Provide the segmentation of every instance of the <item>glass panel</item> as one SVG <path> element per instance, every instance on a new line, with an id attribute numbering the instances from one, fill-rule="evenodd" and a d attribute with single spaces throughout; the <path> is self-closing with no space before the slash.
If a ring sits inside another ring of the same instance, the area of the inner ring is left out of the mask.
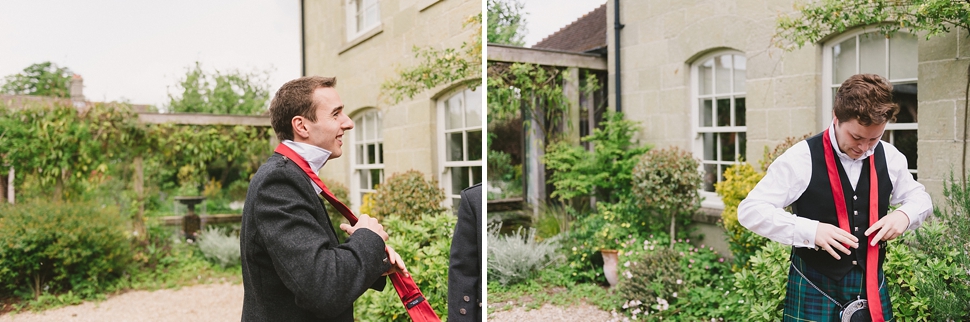
<path id="1" fill-rule="evenodd" d="M 875 33 L 870 33 L 859 36 L 859 41 L 860 53 L 859 57 L 860 65 L 860 73 L 874 73 L 884 77 L 887 75 L 886 64 L 886 40 L 885 36 Z"/>
<path id="2" fill-rule="evenodd" d="M 730 99 L 717 99 L 717 126 L 730 126 Z"/>
<path id="3" fill-rule="evenodd" d="M 382 115 L 380 112 L 376 112 L 375 115 L 376 120 L 375 122 L 375 126 L 377 134 L 376 138 L 380 140 L 381 139 L 383 138 L 382 123 Z"/>
<path id="4" fill-rule="evenodd" d="M 382 176 L 382 171 L 384 170 L 378 169 L 370 169 L 369 172 L 370 182 L 369 189 L 376 189 L 377 187 L 381 182 Z"/>
<path id="5" fill-rule="evenodd" d="M 472 181 L 470 185 L 478 184 L 483 182 L 482 179 L 482 167 L 471 167 L 472 173 Z"/>
<path id="6" fill-rule="evenodd" d="M 699 89 L 698 93 L 701 95 L 707 95 L 712 94 L 713 64 L 713 59 L 712 59 L 705 62 L 698 67 L 698 73 L 699 81 L 698 83 Z"/>
<path id="7" fill-rule="evenodd" d="M 720 161 L 735 161 L 736 147 L 735 145 L 736 133 L 719 133 L 720 145 Z"/>
<path id="8" fill-rule="evenodd" d="M 896 117 L 895 123 L 918 123 L 918 102 L 917 97 L 918 87 L 916 83 L 910 84 L 897 84 L 893 86 L 893 100 L 899 105 L 900 109 Z"/>
<path id="9" fill-rule="evenodd" d="M 466 127 L 482 127 L 482 107 L 481 92 L 474 92 L 470 90 L 465 90 L 466 113 L 466 117 L 465 121 Z"/>
<path id="10" fill-rule="evenodd" d="M 370 173 L 366 170 L 358 170 L 359 176 L 359 185 L 361 189 L 368 189 L 371 187 L 369 184 L 370 181 L 369 176 Z"/>
<path id="11" fill-rule="evenodd" d="M 746 126 L 746 116 L 745 97 L 736 97 L 735 100 L 735 108 L 736 126 Z"/>
<path id="12" fill-rule="evenodd" d="M 856 37 L 853 37 L 842 42 L 832 48 L 833 64 L 834 71 L 833 74 L 832 84 L 836 85 L 840 84 L 845 80 L 856 73 Z"/>
<path id="13" fill-rule="evenodd" d="M 447 99 L 445 103 L 445 107 L 446 129 L 453 129 L 460 128 L 462 125 L 462 99 L 462 95 L 460 93 Z"/>
<path id="14" fill-rule="evenodd" d="M 737 152 L 741 157 L 747 159 L 745 158 L 746 152 L 746 133 L 744 132 L 737 133 L 739 148 Z"/>
<path id="15" fill-rule="evenodd" d="M 377 1 L 368 1 L 375 4 L 369 6 L 366 10 L 366 15 L 365 13 L 366 21 L 366 27 L 375 26 L 378 22 L 380 18 L 379 15 L 379 5 L 375 3 Z"/>
<path id="16" fill-rule="evenodd" d="M 356 164 L 363 164 L 363 160 L 367 157 L 364 153 L 364 149 L 363 145 L 358 144 L 357 146 L 356 144 Z"/>
<path id="17" fill-rule="evenodd" d="M 368 144 L 367 147 L 367 164 L 375 164 L 377 163 L 376 156 L 377 155 L 376 150 L 376 145 L 374 144 Z"/>
<path id="18" fill-rule="evenodd" d="M 468 161 L 477 160 L 482 160 L 482 155 L 481 151 L 482 145 L 482 131 L 471 131 L 467 133 L 467 145 Z"/>
<path id="19" fill-rule="evenodd" d="M 701 105 L 702 105 L 700 115 L 700 125 L 706 127 L 712 126 L 713 113 L 712 100 L 708 99 L 703 99 Z"/>
<path id="20" fill-rule="evenodd" d="M 891 131 L 893 135 L 893 145 L 906 157 L 908 165 L 908 169 L 917 169 L 917 130 L 896 130 L 895 131 Z"/>
<path id="21" fill-rule="evenodd" d="M 383 152 L 383 145 L 382 143 L 378 143 L 378 162 L 379 164 L 383 164 L 384 163 Z"/>
<path id="22" fill-rule="evenodd" d="M 363 30 L 364 28 L 364 18 L 362 13 L 358 13 L 356 17 L 356 31 L 359 32 Z"/>
<path id="23" fill-rule="evenodd" d="M 463 143 L 462 132 L 458 132 L 456 133 L 452 133 L 446 134 L 447 138 L 448 152 L 448 161 L 463 161 L 463 157 L 462 144 Z"/>
<path id="24" fill-rule="evenodd" d="M 898 32 L 889 40 L 890 50 L 890 70 L 889 77 L 892 79 L 917 78 L 918 56 L 918 43 L 917 36 L 913 34 Z"/>
<path id="25" fill-rule="evenodd" d="M 710 161 L 715 160 L 715 146 L 716 146 L 715 142 L 716 134 L 712 133 L 702 133 L 703 137 L 704 147 L 703 157 L 705 161 Z"/>
<path id="26" fill-rule="evenodd" d="M 375 113 L 369 113 L 366 119 L 367 127 L 366 129 L 367 133 L 367 140 L 375 140 L 378 136 L 377 134 L 376 117 Z"/>
<path id="27" fill-rule="evenodd" d="M 715 63 L 715 93 L 721 94 L 722 93 L 727 93 L 731 91 L 730 84 L 731 78 L 730 69 L 732 64 L 731 59 L 731 55 L 722 55 L 714 59 Z"/>
<path id="28" fill-rule="evenodd" d="M 715 191 L 715 187 L 717 172 L 717 166 L 714 164 L 704 164 L 703 183 L 703 187 L 704 191 L 713 192 Z"/>
<path id="29" fill-rule="evenodd" d="M 460 191 L 470 186 L 469 181 L 469 167 L 452 167 L 451 170 L 452 187 L 451 194 L 459 194 Z"/>
<path id="30" fill-rule="evenodd" d="M 739 55 L 734 55 L 734 93 L 742 93 L 746 91 L 745 83 L 746 79 L 746 57 Z"/>

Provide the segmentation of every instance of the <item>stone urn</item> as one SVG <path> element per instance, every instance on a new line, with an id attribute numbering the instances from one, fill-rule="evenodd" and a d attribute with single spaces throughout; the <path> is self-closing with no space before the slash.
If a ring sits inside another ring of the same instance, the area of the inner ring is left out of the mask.
<path id="1" fill-rule="evenodd" d="M 617 284 L 618 280 L 617 266 L 618 264 L 618 250 L 608 249 L 604 249 L 600 251 L 603 258 L 604 264 L 603 266 L 604 274 L 611 287 L 613 287 Z"/>
<path id="2" fill-rule="evenodd" d="M 195 241 L 196 235 L 201 228 L 201 219 L 195 212 L 195 206 L 201 203 L 205 200 L 205 196 L 177 196 L 173 198 L 180 203 L 186 205 L 187 211 L 183 218 L 183 233 L 186 238 Z"/>

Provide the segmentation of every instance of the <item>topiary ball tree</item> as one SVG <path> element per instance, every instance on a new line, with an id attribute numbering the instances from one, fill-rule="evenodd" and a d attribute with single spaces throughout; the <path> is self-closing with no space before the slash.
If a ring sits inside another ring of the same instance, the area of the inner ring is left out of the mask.
<path id="1" fill-rule="evenodd" d="M 698 162 L 689 152 L 673 147 L 660 150 L 652 150 L 642 156 L 640 160 L 633 170 L 632 188 L 636 201 L 641 208 L 658 215 L 670 217 L 670 230 L 671 246 L 676 238 L 675 231 L 675 225 L 677 217 L 685 217 L 693 214 L 700 208 L 700 199 L 698 193 L 702 180 Z"/>
<path id="2" fill-rule="evenodd" d="M 371 215 L 377 217 L 384 217 L 395 214 L 407 220 L 415 220 L 426 214 L 436 214 L 446 210 L 441 204 L 445 197 L 443 190 L 439 188 L 436 179 L 425 180 L 424 175 L 416 170 L 410 170 L 404 173 L 395 174 L 387 178 L 385 182 L 378 186 L 372 198 L 373 206 Z"/>

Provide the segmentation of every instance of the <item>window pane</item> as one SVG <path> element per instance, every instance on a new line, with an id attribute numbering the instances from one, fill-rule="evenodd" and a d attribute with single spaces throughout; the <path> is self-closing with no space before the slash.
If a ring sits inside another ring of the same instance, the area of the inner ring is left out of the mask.
<path id="1" fill-rule="evenodd" d="M 714 184 L 718 181 L 716 179 L 718 175 L 717 170 L 717 166 L 713 164 L 704 164 L 703 187 L 704 191 L 713 192 L 716 190 Z"/>
<path id="2" fill-rule="evenodd" d="M 447 139 L 448 161 L 463 161 L 463 156 L 462 145 L 463 141 L 462 136 L 462 132 L 458 132 L 456 133 L 452 133 L 446 134 Z"/>
<path id="3" fill-rule="evenodd" d="M 367 147 L 367 164 L 375 164 L 377 163 L 376 156 L 376 144 L 368 144 Z"/>
<path id="4" fill-rule="evenodd" d="M 853 37 L 842 42 L 832 48 L 833 64 L 834 69 L 832 84 L 837 85 L 841 83 L 852 75 L 856 74 L 856 44 L 855 46 L 856 37 Z"/>
<path id="5" fill-rule="evenodd" d="M 359 187 L 362 189 L 369 189 L 370 187 L 370 181 L 369 174 L 370 174 L 368 170 L 358 170 L 359 172 Z"/>
<path id="6" fill-rule="evenodd" d="M 715 63 L 715 93 L 721 94 L 722 93 L 727 93 L 731 91 L 730 84 L 731 78 L 730 69 L 732 64 L 731 59 L 732 55 L 722 55 L 714 59 Z"/>
<path id="7" fill-rule="evenodd" d="M 383 138 L 382 123 L 382 115 L 379 111 L 375 113 L 376 119 L 375 126 L 377 134 L 376 138 L 380 140 L 381 139 Z"/>
<path id="8" fill-rule="evenodd" d="M 462 95 L 458 94 L 451 97 L 445 102 L 445 121 L 446 129 L 454 129 L 459 128 L 463 125 L 462 118 Z"/>
<path id="9" fill-rule="evenodd" d="M 713 64 L 713 59 L 705 62 L 698 67 L 699 87 L 699 91 L 698 91 L 700 95 L 707 95 L 712 94 Z"/>
<path id="10" fill-rule="evenodd" d="M 356 164 L 363 164 L 366 157 L 365 152 L 364 154 L 364 149 L 363 145 L 356 145 L 357 151 L 356 160 Z"/>
<path id="11" fill-rule="evenodd" d="M 859 57 L 860 65 L 860 73 L 874 73 L 884 77 L 887 75 L 886 66 L 886 41 L 885 37 L 876 33 L 871 33 L 859 36 L 859 41 L 860 53 Z"/>
<path id="12" fill-rule="evenodd" d="M 378 163 L 382 164 L 384 163 L 383 152 L 383 145 L 382 143 L 378 143 Z"/>
<path id="13" fill-rule="evenodd" d="M 730 119 L 730 99 L 717 99 L 717 126 L 731 126 Z"/>
<path id="14" fill-rule="evenodd" d="M 712 126 L 713 113 L 712 100 L 708 99 L 703 99 L 701 105 L 702 105 L 701 109 L 700 118 L 700 125 L 706 127 Z"/>
<path id="15" fill-rule="evenodd" d="M 890 69 L 889 78 L 894 79 L 917 78 L 918 56 L 918 43 L 917 36 L 913 34 L 898 32 L 889 40 L 890 50 Z"/>
<path id="16" fill-rule="evenodd" d="M 365 126 L 364 130 L 366 133 L 366 140 L 375 140 L 377 137 L 376 122 L 376 118 L 374 113 L 368 113 L 365 119 Z"/>
<path id="17" fill-rule="evenodd" d="M 746 57 L 739 55 L 734 55 L 734 92 L 738 93 L 742 93 L 746 91 L 745 83 L 746 79 Z"/>
<path id="18" fill-rule="evenodd" d="M 468 161 L 477 160 L 482 160 L 482 155 L 481 151 L 482 145 L 482 131 L 471 131 L 467 133 L 467 145 Z"/>
<path id="19" fill-rule="evenodd" d="M 900 109 L 896 117 L 895 123 L 918 123 L 918 106 L 917 95 L 918 87 L 916 83 L 910 84 L 897 84 L 893 86 L 893 100 L 899 105 Z"/>
<path id="20" fill-rule="evenodd" d="M 482 167 L 471 167 L 472 173 L 472 180 L 470 184 L 471 185 L 482 183 Z"/>
<path id="21" fill-rule="evenodd" d="M 371 169 L 369 170 L 370 184 L 368 188 L 369 189 L 376 189 L 377 187 L 381 182 L 382 176 L 382 171 L 384 170 L 378 169 Z"/>
<path id="22" fill-rule="evenodd" d="M 736 133 L 719 133 L 721 154 L 720 155 L 720 161 L 735 161 L 736 148 L 735 145 Z"/>
<path id="23" fill-rule="evenodd" d="M 703 160 L 708 161 L 715 160 L 715 150 L 716 146 L 715 141 L 716 135 L 713 133 L 703 133 L 704 150 L 703 155 Z"/>
<path id="24" fill-rule="evenodd" d="M 917 130 L 894 130 L 896 131 L 891 131 L 893 136 L 893 144 L 902 154 L 906 156 L 908 165 L 908 169 L 917 169 Z"/>
<path id="25" fill-rule="evenodd" d="M 746 151 L 746 133 L 744 132 L 737 133 L 739 148 L 737 152 L 741 157 L 745 157 Z"/>
<path id="26" fill-rule="evenodd" d="M 735 98 L 735 102 L 736 126 L 746 126 L 746 116 L 745 97 L 739 97 Z"/>
<path id="27" fill-rule="evenodd" d="M 482 127 L 482 107 L 481 92 L 469 90 L 465 90 L 465 94 L 466 109 L 465 107 L 466 116 L 465 121 L 466 127 Z"/>
<path id="28" fill-rule="evenodd" d="M 460 191 L 469 186 L 469 167 L 452 167 L 451 170 L 451 177 L 452 185 L 451 194 L 459 194 Z"/>

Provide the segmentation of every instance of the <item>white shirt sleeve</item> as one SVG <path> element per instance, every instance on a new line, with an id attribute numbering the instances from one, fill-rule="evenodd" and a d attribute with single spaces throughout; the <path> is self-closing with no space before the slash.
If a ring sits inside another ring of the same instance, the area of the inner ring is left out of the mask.
<path id="1" fill-rule="evenodd" d="M 887 166 L 893 187 L 893 191 L 890 201 L 890 205 L 899 205 L 898 210 L 903 212 L 909 217 L 910 223 L 907 230 L 912 230 L 920 227 L 923 222 L 932 210 L 932 201 L 924 186 L 915 180 L 912 175 L 908 170 L 908 163 L 906 157 L 893 146 L 885 142 L 882 142 L 885 150 Z"/>
<path id="2" fill-rule="evenodd" d="M 788 206 L 798 199 L 808 187 L 812 174 L 811 153 L 806 141 L 801 141 L 793 146 L 775 160 L 770 166 L 765 176 L 739 205 L 738 212 L 738 219 L 740 224 L 758 234 L 781 243 L 798 247 L 815 248 L 814 242 L 818 221 L 797 216 L 784 210 Z"/>

